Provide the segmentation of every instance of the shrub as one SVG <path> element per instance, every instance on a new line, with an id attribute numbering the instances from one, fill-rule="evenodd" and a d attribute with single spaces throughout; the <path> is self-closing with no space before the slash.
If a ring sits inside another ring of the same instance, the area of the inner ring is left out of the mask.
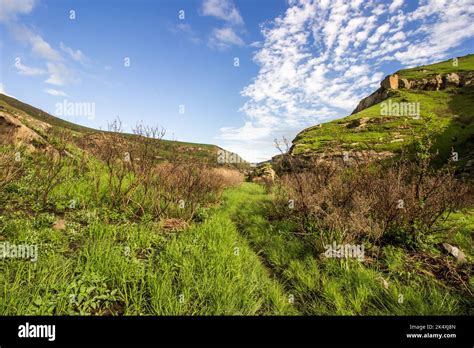
<path id="1" fill-rule="evenodd" d="M 44 150 L 32 153 L 33 174 L 31 178 L 32 182 L 31 185 L 34 189 L 36 200 L 40 202 L 44 209 L 47 205 L 49 197 L 54 188 L 61 184 L 66 176 L 66 171 L 68 160 L 73 156 L 67 151 L 68 146 L 71 142 L 71 133 L 66 130 L 53 130 L 52 128 L 48 130 L 47 136 L 50 144 Z"/>
<path id="2" fill-rule="evenodd" d="M 297 160 L 290 155 L 286 155 L 290 170 L 282 176 L 278 192 L 277 206 L 286 216 L 298 222 L 300 233 L 314 239 L 318 249 L 335 240 L 345 243 L 364 240 L 381 244 L 401 244 L 414 248 L 421 246 L 430 236 L 441 228 L 437 222 L 454 210 L 462 206 L 467 189 L 466 185 L 454 177 L 454 168 L 448 164 L 440 170 L 435 170 L 430 167 L 431 157 L 424 154 L 419 154 L 412 158 L 402 158 L 387 165 L 382 162 L 374 163 L 363 161 L 347 166 L 336 165 L 330 161 L 306 165 L 303 169 L 293 163 Z M 294 199 L 294 210 L 282 205 Z"/>
<path id="3" fill-rule="evenodd" d="M 23 167 L 21 159 L 21 153 L 18 151 L 19 150 L 11 147 L 3 146 L 0 149 L 0 194 L 1 198 L 0 199 L 5 198 L 7 186 L 13 182 L 20 177 L 23 171 Z"/>

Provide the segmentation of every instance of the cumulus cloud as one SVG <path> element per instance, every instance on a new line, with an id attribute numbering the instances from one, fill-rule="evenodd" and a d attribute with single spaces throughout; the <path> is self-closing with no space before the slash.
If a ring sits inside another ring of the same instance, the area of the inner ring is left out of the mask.
<path id="1" fill-rule="evenodd" d="M 393 0 L 390 6 L 389 7 L 389 11 L 392 12 L 393 12 L 399 8 L 403 6 L 404 2 L 404 0 Z"/>
<path id="2" fill-rule="evenodd" d="M 401 65 L 410 66 L 429 63 L 450 57 L 453 48 L 460 46 L 464 40 L 474 36 L 474 5 L 471 0 L 420 0 L 415 9 L 406 10 L 403 1 L 396 0 L 387 4 L 374 1 L 312 0 L 289 0 L 289 7 L 284 14 L 262 26 L 263 42 L 254 55 L 254 60 L 260 71 L 253 81 L 242 90 L 241 95 L 248 98 L 241 110 L 245 118 L 242 127 L 222 127 L 219 138 L 223 140 L 225 146 L 232 150 L 258 148 L 264 153 L 276 154 L 273 139 L 284 135 L 291 139 L 300 129 L 334 118 L 344 116 L 354 109 L 360 99 L 377 88 L 382 77 L 392 71 L 383 71 L 383 63 L 390 60 L 398 61 Z M 255 160 L 259 156 L 246 159 Z"/>
<path id="3" fill-rule="evenodd" d="M 243 20 L 238 10 L 235 6 L 232 0 L 204 0 L 202 6 L 202 15 L 207 16 L 212 16 L 221 19 L 230 23 L 234 25 L 239 25 L 243 24 Z"/>
<path id="4" fill-rule="evenodd" d="M 64 92 L 60 90 L 52 89 L 45 89 L 44 92 L 53 96 L 57 96 L 66 97 L 69 96 Z"/>

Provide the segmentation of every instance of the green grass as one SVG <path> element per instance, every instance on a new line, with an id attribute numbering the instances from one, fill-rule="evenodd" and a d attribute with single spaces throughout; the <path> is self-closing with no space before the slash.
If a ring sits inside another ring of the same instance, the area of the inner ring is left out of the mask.
<path id="1" fill-rule="evenodd" d="M 296 313 L 289 303 L 281 285 L 272 280 L 268 271 L 248 245 L 247 241 L 239 234 L 226 209 L 215 209 L 208 220 L 179 233 L 164 232 L 156 223 L 108 223 L 90 211 L 83 211 L 66 214 L 67 228 L 63 231 L 55 231 L 51 227 L 57 217 L 47 212 L 31 218 L 26 213 L 0 219 L 0 236 L 11 244 L 38 244 L 39 259 L 35 262 L 19 259 L 0 259 L 0 315 L 27 314 L 102 314 L 149 315 L 271 315 Z M 230 210 L 235 202 L 229 201 L 227 206 Z"/>
<path id="2" fill-rule="evenodd" d="M 453 63 L 453 59 L 451 59 L 438 63 L 407 69 L 400 70 L 396 72 L 400 78 L 415 79 L 425 78 L 432 75 L 439 74 L 456 73 L 474 70 L 474 54 L 470 54 L 462 57 L 458 57 L 457 66 Z"/>
<path id="3" fill-rule="evenodd" d="M 465 156 L 467 143 L 474 132 L 474 88 L 463 88 L 455 92 L 451 90 L 437 91 L 422 91 L 398 90 L 398 96 L 389 99 L 394 103 L 420 103 L 420 119 L 416 119 L 410 116 L 381 116 L 381 110 L 382 104 L 377 104 L 356 114 L 315 127 L 309 128 L 299 133 L 293 141 L 294 146 L 293 153 L 297 154 L 329 152 L 333 149 L 356 150 L 369 150 L 399 152 L 404 148 L 410 146 L 414 139 L 427 132 L 437 135 L 435 141 L 435 149 L 440 150 L 440 155 L 447 158 L 453 146 L 458 151 L 461 159 Z M 359 129 L 346 127 L 352 120 L 366 119 L 366 126 Z M 404 139 L 398 142 L 397 139 Z"/>
<path id="4" fill-rule="evenodd" d="M 294 296 L 294 305 L 302 315 L 416 315 L 466 313 L 468 309 L 465 300 L 454 291 L 446 289 L 438 280 L 422 273 L 413 272 L 410 263 L 404 250 L 388 247 L 383 250 L 384 256 L 380 258 L 375 266 L 354 260 L 323 259 L 315 253 L 311 244 L 293 234 L 291 224 L 284 221 L 274 221 L 270 223 L 265 217 L 271 198 L 262 188 L 248 184 L 237 190 L 227 192 L 229 200 L 242 202 L 238 208 L 234 207 L 231 213 L 235 222 L 254 250 L 279 281 L 284 285 L 286 292 Z M 382 286 L 382 278 L 389 282 L 388 290 Z"/>
<path id="5" fill-rule="evenodd" d="M 39 256 L 36 262 L 20 259 L 0 259 L 0 315 L 36 314 L 53 315 L 308 315 L 393 315 L 462 314 L 468 311 L 465 298 L 433 277 L 421 272 L 412 272 L 421 267 L 414 264 L 402 248 L 385 247 L 375 264 L 346 259 L 342 260 L 321 258 L 310 241 L 301 238 L 292 233 L 294 227 L 289 221 L 267 220 L 273 197 L 256 184 L 246 183 L 225 191 L 220 205 L 210 209 L 207 219 L 180 232 L 163 231 L 158 222 L 131 222 L 124 218 L 104 218 L 113 213 L 88 205 L 62 212 L 67 223 L 65 230 L 53 230 L 52 225 L 59 217 L 53 212 L 38 212 L 32 215 L 25 211 L 7 212 L 0 217 L 0 240 L 12 244 L 38 244 Z M 466 218 L 459 232 L 447 239 L 464 248 L 473 245 L 468 232 L 474 222 L 463 214 L 452 216 L 453 221 Z M 85 183 L 77 185 L 77 193 L 84 192 Z M 382 277 L 390 283 L 387 290 L 382 285 Z"/>
<path id="6" fill-rule="evenodd" d="M 304 130 L 297 135 L 293 141 L 293 153 L 297 155 L 330 152 L 336 150 L 363 150 L 388 151 L 396 153 L 410 146 L 415 138 L 425 133 L 436 134 L 435 149 L 440 151 L 440 156 L 448 157 L 453 146 L 459 154 L 461 165 L 464 158 L 474 151 L 469 144 L 474 133 L 474 88 L 470 87 L 454 88 L 438 91 L 396 90 L 394 95 L 383 102 L 372 106 L 356 114 L 323 124 L 319 127 L 311 127 Z M 435 64 L 397 71 L 400 78 L 416 79 L 423 78 L 436 74 L 443 74 L 457 72 L 474 71 L 474 54 L 459 57 L 457 66 L 454 65 L 452 59 Z M 410 116 L 381 116 L 382 103 L 389 103 L 419 103 L 420 109 L 420 119 L 415 119 Z M 350 127 L 350 121 L 361 120 L 366 121 L 366 125 L 362 127 Z"/>

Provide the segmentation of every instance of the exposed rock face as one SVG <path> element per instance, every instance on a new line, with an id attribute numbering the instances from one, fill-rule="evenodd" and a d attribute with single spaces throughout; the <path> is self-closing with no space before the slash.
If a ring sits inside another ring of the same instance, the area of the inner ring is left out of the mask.
<path id="1" fill-rule="evenodd" d="M 336 151 L 332 151 L 317 153 L 312 153 L 296 155 L 302 160 L 299 164 L 301 168 L 312 165 L 325 164 L 336 166 L 344 165 L 349 166 L 359 163 L 365 163 L 387 159 L 393 157 L 395 153 L 388 151 L 362 150 L 351 150 L 342 152 Z M 277 163 L 275 158 L 274 163 L 275 165 Z M 278 171 L 279 175 L 280 171 Z"/>
<path id="2" fill-rule="evenodd" d="M 417 79 L 411 79 L 399 78 L 397 74 L 387 76 L 381 83 L 381 87 L 369 96 L 361 100 L 357 107 L 352 113 L 353 114 L 357 113 L 371 106 L 381 102 L 394 94 L 393 91 L 400 89 L 422 90 L 433 91 L 441 90 L 447 88 L 465 87 L 474 85 L 474 71 L 463 73 L 451 73 L 443 75 L 434 75 L 427 78 Z"/>
<path id="3" fill-rule="evenodd" d="M 393 74 L 395 75 L 390 75 L 386 77 L 385 78 L 381 83 L 381 87 L 384 89 L 398 89 L 399 83 L 399 79 L 397 74 Z"/>
<path id="4" fill-rule="evenodd" d="M 460 83 L 460 76 L 454 73 L 450 73 L 452 74 L 448 74 L 443 77 L 444 87 L 445 88 L 454 87 L 458 87 Z"/>
<path id="5" fill-rule="evenodd" d="M 471 71 L 464 74 L 460 75 L 460 82 L 459 86 L 462 87 L 466 87 L 474 85 L 474 71 Z"/>
<path id="6" fill-rule="evenodd" d="M 411 82 L 406 79 L 403 78 L 399 79 L 399 88 L 404 89 L 410 89 L 411 87 Z"/>
<path id="7" fill-rule="evenodd" d="M 443 80 L 441 75 L 435 75 L 434 77 L 427 79 L 427 83 L 423 86 L 422 85 L 422 89 L 428 90 L 435 91 L 439 90 L 443 84 Z"/>
<path id="8" fill-rule="evenodd" d="M 381 102 L 386 99 L 395 94 L 393 89 L 386 89 L 380 88 L 377 90 L 369 96 L 365 98 L 360 101 L 357 107 L 352 113 L 353 114 L 361 111 L 371 106 Z"/>
<path id="9" fill-rule="evenodd" d="M 270 166 L 264 166 L 262 167 L 258 167 L 254 169 L 254 170 L 249 176 L 250 181 L 256 183 L 261 183 L 265 185 L 266 186 L 272 186 L 275 180 L 276 174 L 272 167 Z"/>
<path id="10" fill-rule="evenodd" d="M 35 148 L 31 143 L 35 140 L 39 141 L 43 140 L 36 132 L 22 124 L 19 120 L 12 116 L 6 113 L 0 112 L 0 144 L 26 145 L 31 151 Z"/>

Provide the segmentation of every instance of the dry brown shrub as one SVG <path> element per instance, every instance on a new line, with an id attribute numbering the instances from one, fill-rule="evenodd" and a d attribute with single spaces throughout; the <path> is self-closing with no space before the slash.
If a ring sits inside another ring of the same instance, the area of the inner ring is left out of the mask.
<path id="1" fill-rule="evenodd" d="M 198 207 L 208 202 L 215 200 L 225 185 L 224 180 L 224 176 L 217 174 L 214 169 L 201 164 L 175 163 L 168 163 L 160 165 L 156 169 L 157 179 L 160 184 L 161 191 L 160 195 L 165 197 L 165 200 L 176 205 L 185 212 L 188 218 L 192 218 Z"/>
<path id="2" fill-rule="evenodd" d="M 125 206 L 129 203 L 129 197 L 131 193 L 138 185 L 138 181 L 133 178 L 134 170 L 130 145 L 122 135 L 122 124 L 119 118 L 108 125 L 108 132 L 104 132 L 92 135 L 97 138 L 94 141 L 94 145 L 91 149 L 92 153 L 98 158 L 104 162 L 107 171 L 106 194 L 113 208 L 117 208 Z M 101 186 L 101 175 L 93 175 L 94 180 L 95 194 L 97 200 L 101 199 L 99 191 Z"/>
<path id="3" fill-rule="evenodd" d="M 226 168 L 220 167 L 222 168 L 216 168 L 212 169 L 212 173 L 211 173 L 213 176 L 220 177 L 221 182 L 224 187 L 229 187 L 236 186 L 243 182 L 244 178 L 244 175 L 239 171 L 235 169 Z"/>
<path id="4" fill-rule="evenodd" d="M 242 177 L 237 171 L 225 168 L 213 168 L 203 164 L 186 162 L 164 162 L 160 154 L 162 147 L 162 139 L 165 134 L 165 129 L 157 127 L 149 127 L 139 123 L 133 130 L 134 137 L 123 136 L 121 122 L 118 118 L 109 127 L 109 132 L 94 135 L 100 139 L 94 139 L 93 153 L 104 162 L 107 170 L 106 195 L 113 208 L 131 211 L 136 217 L 149 216 L 153 219 L 176 217 L 190 220 L 200 206 L 216 200 L 223 187 L 234 185 L 242 181 Z M 100 177 L 96 177 L 96 192 L 101 186 Z"/>
<path id="5" fill-rule="evenodd" d="M 364 161 L 353 163 L 349 166 L 335 166 L 330 162 L 321 162 L 303 166 L 291 165 L 299 159 L 288 158 L 289 170 L 281 177 L 279 195 L 280 211 L 285 211 L 286 217 L 297 221 L 300 227 L 299 233 L 314 237 L 321 245 L 334 240 L 346 243 L 368 239 L 375 243 L 400 243 L 414 248 L 427 236 L 444 228 L 439 222 L 449 213 L 462 206 L 467 189 L 466 185 L 454 177 L 454 169 L 449 165 L 439 170 L 432 169 L 429 164 L 430 159 L 408 160 L 402 159 L 389 165 Z M 281 205 L 289 200 L 294 200 L 294 210 Z"/>
<path id="6" fill-rule="evenodd" d="M 34 189 L 36 198 L 45 208 L 48 203 L 48 198 L 53 190 L 63 182 L 66 176 L 66 168 L 68 159 L 72 156 L 67 150 L 68 146 L 72 140 L 72 136 L 70 131 L 62 129 L 55 129 L 51 128 L 45 133 L 49 144 L 43 151 L 39 151 L 32 154 L 33 171 L 32 182 Z"/>

